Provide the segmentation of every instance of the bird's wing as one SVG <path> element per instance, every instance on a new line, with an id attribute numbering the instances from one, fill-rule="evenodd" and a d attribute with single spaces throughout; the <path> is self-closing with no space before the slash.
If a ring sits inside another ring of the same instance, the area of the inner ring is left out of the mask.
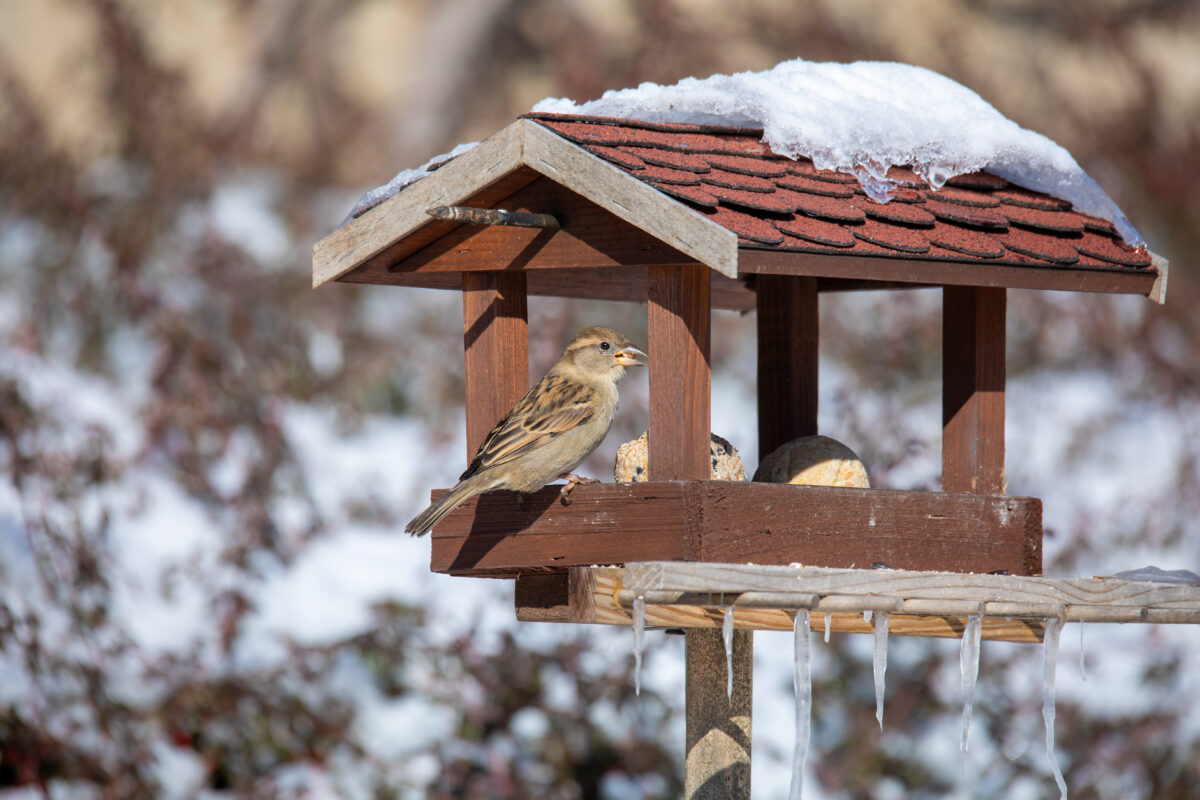
<path id="1" fill-rule="evenodd" d="M 594 404 L 595 389 L 566 379 L 561 376 L 547 376 L 525 395 L 517 404 L 486 436 L 475 457 L 460 479 L 465 479 L 486 468 L 505 463 L 530 452 L 559 436 L 589 421 L 595 415 Z"/>

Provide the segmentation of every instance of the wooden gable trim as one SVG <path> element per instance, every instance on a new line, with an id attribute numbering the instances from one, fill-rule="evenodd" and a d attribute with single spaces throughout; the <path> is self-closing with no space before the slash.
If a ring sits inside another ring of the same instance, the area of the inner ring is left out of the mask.
<path id="1" fill-rule="evenodd" d="M 530 120 L 518 120 L 361 216 L 350 221 L 313 245 L 313 287 L 318 287 L 364 265 L 415 232 L 430 225 L 447 226 L 433 230 L 451 231 L 452 224 L 433 221 L 425 211 L 433 206 L 462 204 L 518 170 L 531 175 L 510 189 L 514 192 L 539 173 L 593 202 L 624 221 L 658 239 L 689 257 L 731 278 L 737 275 L 737 235 Z"/>

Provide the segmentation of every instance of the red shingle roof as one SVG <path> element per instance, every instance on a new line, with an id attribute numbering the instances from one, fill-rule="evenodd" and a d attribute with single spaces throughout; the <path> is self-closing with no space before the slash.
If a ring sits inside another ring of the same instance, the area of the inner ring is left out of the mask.
<path id="1" fill-rule="evenodd" d="M 936 192 L 908 169 L 894 168 L 889 174 L 900 186 L 891 202 L 882 205 L 868 198 L 852 176 L 815 168 L 811 161 L 774 154 L 762 140 L 762 130 L 530 113 L 525 116 L 653 187 L 685 203 L 737 235 L 744 248 L 950 260 L 1139 270 L 1151 267 L 1150 253 L 1124 244 L 1108 221 L 1075 212 L 1066 201 L 1009 184 L 1006 180 L 984 172 L 958 176 Z"/>

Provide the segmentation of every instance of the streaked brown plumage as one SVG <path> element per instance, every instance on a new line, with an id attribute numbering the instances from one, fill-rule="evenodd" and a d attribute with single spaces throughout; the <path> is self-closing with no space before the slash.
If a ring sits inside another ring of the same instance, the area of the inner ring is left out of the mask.
<path id="1" fill-rule="evenodd" d="M 505 489 L 526 493 L 536 491 L 552 481 L 567 475 L 599 445 L 611 426 L 618 404 L 617 382 L 624 376 L 626 366 L 647 364 L 647 354 L 632 345 L 626 337 L 611 328 L 597 326 L 580 330 L 572 339 L 554 366 L 487 435 L 474 458 L 454 488 L 407 524 L 405 530 L 417 536 L 427 532 L 450 511 L 471 497 L 490 490 Z"/>

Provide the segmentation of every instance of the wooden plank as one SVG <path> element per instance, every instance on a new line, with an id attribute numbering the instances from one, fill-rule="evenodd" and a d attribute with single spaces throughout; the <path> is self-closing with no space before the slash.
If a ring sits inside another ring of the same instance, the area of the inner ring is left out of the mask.
<path id="1" fill-rule="evenodd" d="M 806 566 L 776 566 L 734 563 L 698 563 L 669 561 L 656 563 L 629 563 L 624 570 L 624 590 L 634 593 L 655 591 L 729 593 L 732 605 L 737 601 L 731 595 L 747 591 L 888 597 L 1018 604 L 1037 604 L 1048 607 L 1101 606 L 1135 608 L 1187 609 L 1200 607 L 1200 586 L 1123 580 L 1115 578 L 1057 578 L 912 570 L 853 570 Z"/>
<path id="2" fill-rule="evenodd" d="M 1009 505 L 1001 496 L 971 496 L 926 492 L 794 486 L 753 483 L 740 484 L 713 481 L 701 498 L 700 525 L 703 529 L 690 553 L 692 560 L 714 562 L 735 561 L 767 564 L 800 563 L 865 568 L 878 561 L 898 569 L 938 569 L 957 572 L 987 572 L 1003 569 L 1015 574 L 1038 574 L 1041 570 L 1041 501 L 1026 497 Z"/>
<path id="3" fill-rule="evenodd" d="M 641 303 L 646 302 L 647 292 L 646 268 L 637 266 L 607 267 L 539 268 L 525 271 L 529 295 L 581 298 Z M 450 272 L 390 272 L 386 270 L 363 267 L 339 278 L 339 282 L 400 286 L 461 291 L 461 274 Z M 741 279 L 731 279 L 710 270 L 712 308 L 746 312 L 755 309 L 756 295 Z"/>
<path id="4" fill-rule="evenodd" d="M 981 263 L 976 261 L 963 262 L 894 257 L 875 257 L 744 248 L 739 251 L 738 272 L 740 276 L 771 274 L 810 276 L 900 283 L 1040 289 L 1086 292 L 1139 294 L 1151 296 L 1160 274 L 1154 269 L 1139 270 L 1127 268 L 1084 268 Z"/>
<path id="5" fill-rule="evenodd" d="M 650 559 L 684 558 L 683 525 L 685 483 L 639 483 L 626 485 L 605 484 L 576 486 L 571 495 L 572 503 L 563 507 L 559 501 L 559 487 L 553 486 L 523 497 L 508 491 L 496 491 L 468 501 L 450 513 L 431 533 L 431 571 L 481 576 L 511 576 L 527 570 L 621 563 L 628 557 L 645 558 L 644 553 L 658 553 Z M 445 490 L 436 490 L 432 496 L 438 498 Z"/>
<path id="6" fill-rule="evenodd" d="M 613 165 L 562 138 L 536 122 L 526 121 L 527 127 L 524 132 L 525 163 L 549 178 L 589 198 L 616 216 L 685 254 L 691 259 L 706 265 L 730 278 L 737 277 L 738 250 L 736 234 L 699 214 L 683 203 L 673 199 Z"/>
<path id="7" fill-rule="evenodd" d="M 943 291 L 943 388 L 942 487 L 944 491 L 1003 495 L 1005 489 L 1004 459 L 1005 391 L 1005 331 L 1006 289 L 948 286 Z"/>
<path id="8" fill-rule="evenodd" d="M 629 606 L 621 604 L 618 599 L 624 586 L 624 569 L 617 567 L 580 567 L 571 569 L 569 577 L 568 613 L 552 618 L 540 617 L 537 621 L 549 621 L 630 626 L 633 620 Z M 646 625 L 650 628 L 720 628 L 723 622 L 723 613 L 720 607 L 705 607 L 697 605 L 648 605 L 646 609 Z M 892 614 L 889 621 L 889 632 L 895 635 L 946 638 L 961 638 L 967 620 L 960 616 L 918 616 Z M 982 620 L 982 633 L 984 639 L 1019 642 L 1039 642 L 1045 625 L 1041 621 L 1026 619 L 1007 619 L 990 617 Z M 734 622 L 736 629 L 791 631 L 793 626 L 793 614 L 786 610 L 743 607 L 735 609 Z M 811 616 L 813 631 L 823 632 L 827 613 L 830 618 L 830 631 L 837 633 L 873 634 L 873 625 L 865 621 L 862 612 L 814 611 Z M 517 619 L 535 619 L 522 609 L 518 602 Z"/>
<path id="9" fill-rule="evenodd" d="M 529 388 L 528 358 L 527 307 L 525 276 L 519 272 L 482 272 L 462 274 L 464 329 L 467 443 L 467 461 L 471 460 L 486 435 L 500 418 L 510 410 Z"/>
<path id="10" fill-rule="evenodd" d="M 836 567 L 865 567 L 879 561 L 900 569 L 936 569 L 959 572 L 1006 570 L 1014 574 L 1038 574 L 1041 569 L 1041 501 L 1033 498 L 709 481 L 656 481 L 632 484 L 600 484 L 576 487 L 569 506 L 561 506 L 555 486 L 521 498 L 510 492 L 495 492 L 468 501 L 448 515 L 432 533 L 431 570 L 468 575 L 514 575 L 523 571 L 665 559 L 753 562 L 759 564 L 805 563 Z"/>
<path id="11" fill-rule="evenodd" d="M 817 434 L 819 314 L 816 278 L 770 275 L 759 275 L 755 283 L 757 302 L 757 382 L 759 451 L 763 456 L 796 437 Z"/>
<path id="12" fill-rule="evenodd" d="M 710 272 L 706 267 L 696 266 L 655 266 L 648 269 L 649 400 L 650 407 L 648 473 L 657 480 L 704 479 L 710 476 L 711 387 L 710 346 Z"/>

